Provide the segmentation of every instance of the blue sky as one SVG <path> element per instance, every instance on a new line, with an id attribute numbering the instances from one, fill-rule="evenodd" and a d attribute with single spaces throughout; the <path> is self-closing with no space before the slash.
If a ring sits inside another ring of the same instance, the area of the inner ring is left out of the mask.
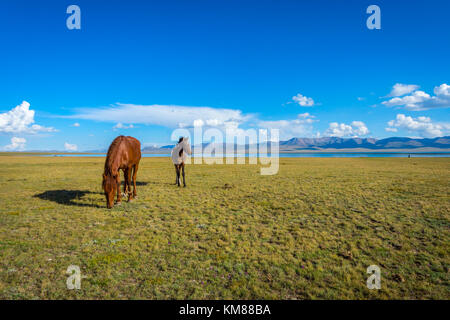
<path id="1" fill-rule="evenodd" d="M 382 138 L 392 136 L 429 137 L 449 134 L 450 130 L 450 60 L 449 22 L 450 1 L 267 1 L 231 0 L 175 1 L 1 1 L 0 6 L 0 150 L 87 150 L 105 148 L 118 133 L 134 136 L 144 144 L 168 144 L 174 128 L 191 127 L 194 120 L 202 120 L 204 126 L 232 127 L 236 130 L 252 128 L 280 128 L 280 138 L 324 136 L 353 136 Z M 66 8 L 73 3 L 81 8 L 81 30 L 68 30 Z M 368 30 L 366 8 L 374 3 L 381 8 L 381 30 Z"/>

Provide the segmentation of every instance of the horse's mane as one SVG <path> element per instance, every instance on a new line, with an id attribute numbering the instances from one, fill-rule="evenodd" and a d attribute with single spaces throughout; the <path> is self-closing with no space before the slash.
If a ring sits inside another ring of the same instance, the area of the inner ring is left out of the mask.
<path id="1" fill-rule="evenodd" d="M 178 157 L 182 157 L 183 153 L 183 149 L 182 142 L 184 141 L 184 137 L 180 137 L 178 143 L 176 144 L 181 146 L 181 148 L 178 154 L 180 156 Z"/>
<path id="2" fill-rule="evenodd" d="M 117 170 L 117 168 L 114 168 L 114 163 L 117 159 L 116 155 L 119 149 L 119 147 L 122 142 L 125 138 L 126 137 L 121 135 L 114 139 L 110 146 L 108 150 L 106 159 L 105 164 L 104 172 L 106 175 L 110 175 L 114 173 L 115 172 L 112 172 Z"/>
<path id="3" fill-rule="evenodd" d="M 172 155 L 171 153 L 172 161 L 175 163 L 179 163 L 180 159 L 184 159 L 181 161 L 184 161 L 186 157 L 185 154 L 191 154 L 191 150 L 189 142 L 190 141 L 186 138 L 180 137 L 180 138 L 177 144 L 172 150 Z"/>

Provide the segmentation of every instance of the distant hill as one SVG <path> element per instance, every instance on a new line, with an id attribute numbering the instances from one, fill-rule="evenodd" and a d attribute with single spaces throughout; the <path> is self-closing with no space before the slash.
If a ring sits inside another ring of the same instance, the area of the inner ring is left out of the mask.
<path id="1" fill-rule="evenodd" d="M 425 152 L 437 151 L 450 152 L 450 136 L 444 137 L 417 139 L 419 138 L 393 137 L 378 140 L 374 138 L 345 138 L 333 137 L 311 138 L 294 138 L 284 141 L 280 141 L 279 146 L 280 152 L 334 151 L 358 152 L 361 151 L 410 151 L 412 150 Z M 145 153 L 169 153 L 174 145 L 168 145 L 160 147 L 146 147 L 141 150 Z M 227 150 L 234 149 L 232 145 L 227 145 Z M 203 149 L 210 144 L 204 143 Z M 225 144 L 222 144 L 222 150 L 225 150 Z M 249 146 L 244 147 L 248 150 Z"/>
<path id="2" fill-rule="evenodd" d="M 375 150 L 398 149 L 412 149 L 425 148 L 450 149 L 450 136 L 445 137 L 429 138 L 420 139 L 401 137 L 394 137 L 377 140 L 373 138 L 342 138 L 334 137 L 312 138 L 293 138 L 289 140 L 280 142 L 280 150 L 288 151 L 301 150 L 316 150 L 333 149 L 337 150 L 342 149 L 364 149 Z"/>
<path id="3" fill-rule="evenodd" d="M 85 153 L 94 153 L 92 154 L 99 153 L 107 153 L 107 149 L 97 149 L 95 150 L 87 150 L 82 152 Z"/>
<path id="4" fill-rule="evenodd" d="M 394 152 L 450 152 L 450 136 L 433 138 L 422 138 L 392 137 L 383 139 L 367 138 L 345 138 L 333 137 L 311 138 L 294 138 L 284 141 L 279 141 L 279 151 L 287 153 L 292 152 Z M 142 153 L 165 154 L 169 154 L 174 145 L 165 145 L 160 147 L 152 146 L 147 146 L 142 149 Z M 33 150 L 25 152 L 32 153 L 67 153 L 67 151 L 55 150 Z M 107 152 L 107 148 L 104 149 L 88 150 L 77 152 L 69 152 L 72 153 L 99 153 L 103 154 Z M 237 150 L 238 145 L 228 144 L 222 144 L 222 150 Z M 240 145 L 238 150 L 248 152 L 249 146 L 245 146 Z M 202 150 L 211 144 L 209 143 L 202 143 Z M 257 146 L 251 145 L 255 148 Z"/>

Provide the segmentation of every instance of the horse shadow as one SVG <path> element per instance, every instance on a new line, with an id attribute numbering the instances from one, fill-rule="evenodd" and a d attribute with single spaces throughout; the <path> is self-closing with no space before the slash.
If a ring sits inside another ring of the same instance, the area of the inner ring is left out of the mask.
<path id="1" fill-rule="evenodd" d="M 148 182 L 136 181 L 136 186 L 144 186 L 148 185 Z M 124 185 L 124 181 L 122 180 L 121 182 L 121 186 L 123 186 Z M 133 187 L 133 185 L 131 182 L 131 187 Z"/>
<path id="2" fill-rule="evenodd" d="M 144 183 L 146 184 L 155 185 L 159 186 L 170 185 L 174 185 L 175 183 L 176 182 L 160 181 L 153 181 L 149 182 Z"/>
<path id="3" fill-rule="evenodd" d="M 88 194 L 101 194 L 98 192 L 94 192 L 86 190 L 49 190 L 42 193 L 34 195 L 33 197 L 55 202 L 59 204 L 66 205 L 85 207 L 102 208 L 102 206 L 93 204 L 75 202 L 74 199 L 79 199 L 83 197 Z"/>

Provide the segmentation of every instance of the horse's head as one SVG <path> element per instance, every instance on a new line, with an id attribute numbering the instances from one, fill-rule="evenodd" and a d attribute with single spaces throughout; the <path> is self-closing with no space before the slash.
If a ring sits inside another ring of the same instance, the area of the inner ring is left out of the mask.
<path id="1" fill-rule="evenodd" d="M 114 195 L 116 194 L 117 188 L 117 175 L 114 175 L 110 173 L 106 174 L 103 174 L 103 179 L 102 184 L 103 190 L 104 190 L 107 203 L 107 208 L 110 209 L 114 206 Z"/>
<path id="2" fill-rule="evenodd" d="M 186 150 L 186 153 L 190 155 L 191 153 L 191 147 L 189 141 L 189 137 L 184 137 L 183 139 L 182 137 L 183 149 L 185 152 Z"/>

